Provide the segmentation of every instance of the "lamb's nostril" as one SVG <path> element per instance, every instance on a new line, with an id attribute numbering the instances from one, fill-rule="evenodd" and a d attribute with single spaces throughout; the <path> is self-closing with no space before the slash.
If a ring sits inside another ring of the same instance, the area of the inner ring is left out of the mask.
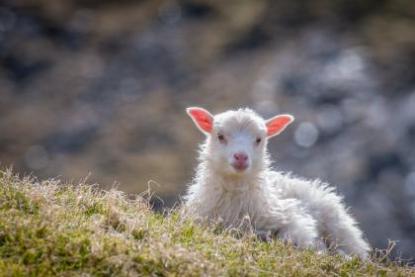
<path id="1" fill-rule="evenodd" d="M 234 156 L 235 160 L 241 162 L 247 161 L 248 160 L 248 156 L 246 154 L 242 153 L 235 153 Z"/>

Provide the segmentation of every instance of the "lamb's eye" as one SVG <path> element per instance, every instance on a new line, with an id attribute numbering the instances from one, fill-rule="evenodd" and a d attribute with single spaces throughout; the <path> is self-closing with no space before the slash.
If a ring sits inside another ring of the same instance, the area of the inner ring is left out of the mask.
<path id="1" fill-rule="evenodd" d="M 220 134 L 218 135 L 218 139 L 220 142 L 224 142 L 225 140 L 225 139 L 224 135 Z"/>
<path id="2" fill-rule="evenodd" d="M 256 140 L 256 144 L 261 144 L 259 143 L 263 140 L 262 139 L 258 137 Z"/>

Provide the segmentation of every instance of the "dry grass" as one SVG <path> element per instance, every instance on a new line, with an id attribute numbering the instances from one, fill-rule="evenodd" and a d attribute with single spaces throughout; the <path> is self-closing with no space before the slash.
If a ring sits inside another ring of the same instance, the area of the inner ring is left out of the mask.
<path id="1" fill-rule="evenodd" d="M 0 171 L 0 275 L 15 276 L 79 275 L 108 276 L 112 275 L 123 276 L 150 275 L 162 276 L 197 275 L 266 276 L 270 275 L 283 276 L 316 276 L 329 275 L 334 276 L 363 275 L 400 276 L 415 275 L 415 270 L 390 262 L 363 262 L 358 259 L 347 260 L 337 256 L 318 255 L 310 251 L 300 251 L 278 241 L 268 243 L 257 240 L 254 236 L 246 235 L 239 238 L 230 232 L 213 227 L 209 228 L 202 227 L 191 221 L 183 219 L 174 211 L 165 216 L 152 212 L 145 200 L 140 196 L 135 200 L 127 199 L 121 192 L 114 190 L 106 192 L 98 190 L 81 182 L 79 185 L 63 184 L 57 180 L 38 181 L 32 178 L 21 178 L 8 171 Z"/>

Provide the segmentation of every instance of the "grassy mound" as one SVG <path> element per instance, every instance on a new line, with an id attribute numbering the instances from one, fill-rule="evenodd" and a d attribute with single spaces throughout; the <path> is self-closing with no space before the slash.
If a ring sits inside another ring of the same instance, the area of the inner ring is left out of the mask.
<path id="1" fill-rule="evenodd" d="M 204 228 L 191 221 L 182 219 L 173 211 L 168 217 L 152 212 L 145 200 L 138 196 L 136 200 L 127 199 L 120 191 L 100 191 L 82 183 L 78 185 L 62 184 L 58 180 L 37 181 L 32 178 L 20 178 L 7 171 L 0 171 L 0 275 L 15 276 L 27 275 L 40 276 L 72 275 L 118 276 L 155 275 L 162 276 L 169 275 L 256 275 L 300 276 L 343 275 L 406 275 L 415 274 L 413 269 L 388 262 L 363 262 L 358 259 L 347 260 L 337 256 L 318 255 L 310 251 L 299 251 L 278 241 L 268 243 L 259 241 L 253 236 L 236 237 L 230 233 L 211 228 Z"/>

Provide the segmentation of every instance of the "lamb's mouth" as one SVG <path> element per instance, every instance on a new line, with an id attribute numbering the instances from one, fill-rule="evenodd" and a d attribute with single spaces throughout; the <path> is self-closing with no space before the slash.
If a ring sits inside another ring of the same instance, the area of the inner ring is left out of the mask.
<path id="1" fill-rule="evenodd" d="M 237 172 L 242 172 L 246 170 L 249 166 L 247 163 L 233 163 L 232 166 Z"/>

